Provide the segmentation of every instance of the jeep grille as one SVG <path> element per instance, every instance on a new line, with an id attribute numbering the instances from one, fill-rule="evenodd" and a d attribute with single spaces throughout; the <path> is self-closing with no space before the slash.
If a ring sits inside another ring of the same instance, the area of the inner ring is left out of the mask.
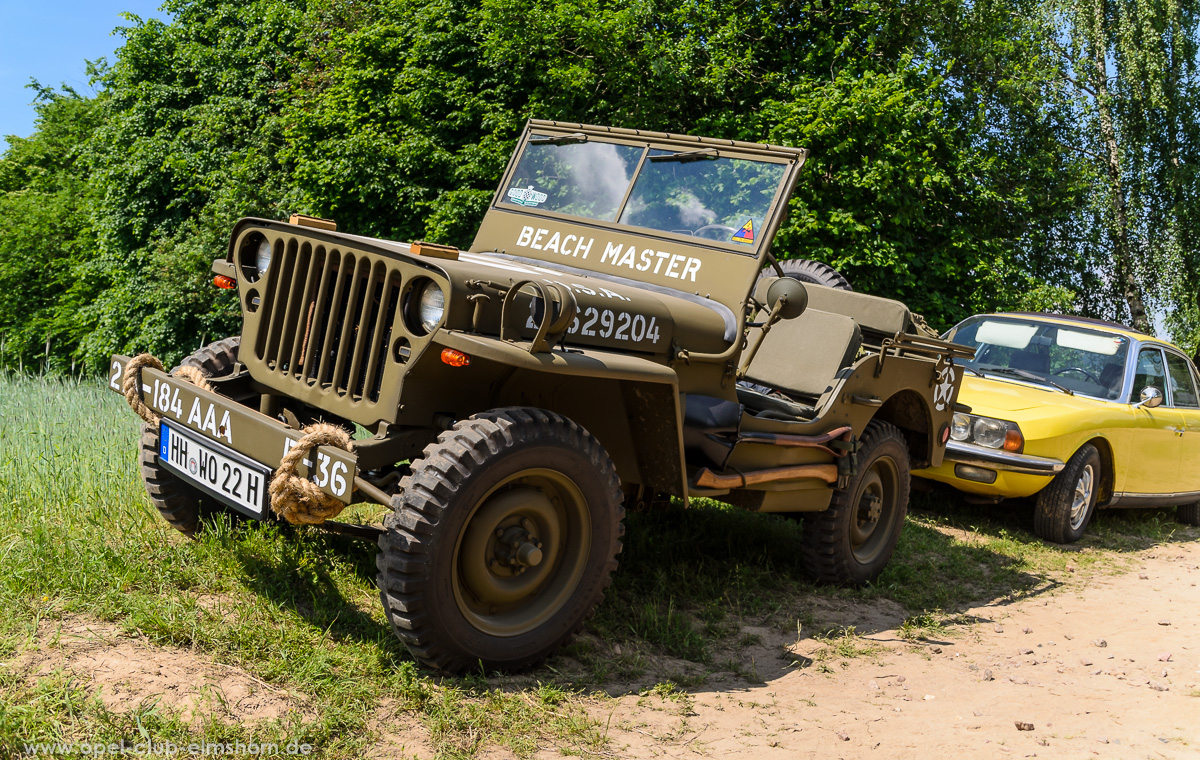
<path id="1" fill-rule="evenodd" d="M 401 272 L 381 258 L 289 238 L 284 240 L 282 255 L 277 255 L 261 294 L 254 354 L 267 372 L 354 401 L 378 402 L 393 332 L 400 320 Z"/>

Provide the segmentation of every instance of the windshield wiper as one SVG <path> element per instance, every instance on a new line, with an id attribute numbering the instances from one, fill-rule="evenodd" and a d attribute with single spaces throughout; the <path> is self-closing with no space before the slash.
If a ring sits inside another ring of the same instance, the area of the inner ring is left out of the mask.
<path id="1" fill-rule="evenodd" d="M 986 378 L 986 375 L 982 372 L 974 367 L 968 364 L 961 364 L 960 366 L 966 370 L 976 375 L 976 376 Z"/>
<path id="2" fill-rule="evenodd" d="M 683 163 L 701 160 L 715 160 L 720 157 L 715 149 L 704 149 L 704 150 L 681 152 L 659 155 L 650 156 L 648 160 L 651 162 L 678 162 Z"/>
<path id="3" fill-rule="evenodd" d="M 1050 385 L 1070 395 L 1074 395 L 1073 391 L 1040 375 L 1022 369 L 1003 367 L 985 369 L 985 371 L 992 373 L 1018 377 L 1036 382 Z"/>
<path id="4" fill-rule="evenodd" d="M 538 137 L 531 137 L 527 142 L 532 145 L 542 145 L 546 144 L 559 146 L 563 145 L 587 142 L 588 136 L 582 133 L 575 133 L 567 135 Z"/>

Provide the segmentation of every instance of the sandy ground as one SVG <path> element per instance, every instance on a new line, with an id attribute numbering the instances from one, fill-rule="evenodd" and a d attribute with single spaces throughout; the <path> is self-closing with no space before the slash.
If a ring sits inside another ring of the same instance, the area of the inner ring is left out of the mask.
<path id="1" fill-rule="evenodd" d="M 825 625 L 857 625 L 859 647 L 875 651 L 846 658 L 830 655 L 826 645 L 808 635 L 760 627 L 742 630 L 748 645 L 736 653 L 743 673 L 716 673 L 681 695 L 638 694 L 663 676 L 648 672 L 641 683 L 608 684 L 609 698 L 588 698 L 585 706 L 607 730 L 609 757 L 650 758 L 1096 758 L 1200 758 L 1200 541 L 1169 544 L 1135 555 L 1131 569 L 1082 576 L 1070 573 L 1031 597 L 972 608 L 928 641 L 906 642 L 897 631 L 904 611 L 892 603 L 853 604 L 816 600 L 813 615 Z M 306 713 L 303 696 L 273 687 L 236 668 L 119 635 L 114 627 L 69 619 L 48 640 L 18 656 L 17 668 L 35 678 L 63 668 L 81 677 L 112 708 L 121 710 L 150 696 L 193 715 L 197 710 L 238 721 L 271 719 L 293 710 Z M 413 715 L 382 709 L 373 726 L 380 737 L 371 757 L 432 757 L 426 730 Z M 547 746 L 537 758 L 554 758 L 579 752 L 577 748 Z M 490 747 L 481 756 L 493 760 L 510 756 L 506 750 Z M 522 678 L 493 685 L 521 689 Z M 669 670 L 685 668 L 680 662 L 655 664 Z"/>
<path id="2" fill-rule="evenodd" d="M 791 657 L 775 657 L 776 676 L 767 676 L 769 652 L 758 663 L 763 684 L 691 689 L 691 707 L 635 696 L 620 698 L 612 717 L 613 751 L 619 757 L 814 758 L 1200 758 L 1200 542 L 1165 545 L 1137 556 L 1133 571 L 1078 579 L 1068 574 L 1061 586 L 1015 602 L 977 607 L 965 612 L 969 622 L 951 627 L 940 640 L 909 644 L 892 629 L 865 636 L 883 651 L 847 660 L 822 660 L 833 672 L 822 672 L 818 662 L 803 668 L 790 667 Z M 821 645 L 804 637 L 790 647 L 796 654 L 816 655 Z M 759 631 L 766 645 L 786 646 L 785 639 L 768 640 L 769 631 Z"/>
<path id="3" fill-rule="evenodd" d="M 191 722 L 202 716 L 213 716 L 229 721 L 252 721 L 278 718 L 295 711 L 308 716 L 297 696 L 258 679 L 242 670 L 188 652 L 155 646 L 142 639 L 125 637 L 116 626 L 74 617 L 62 621 L 44 622 L 39 629 L 40 646 L 24 650 L 17 658 L 12 669 L 36 680 L 58 673 L 69 673 L 77 677 L 112 710 L 121 712 L 150 700 L 180 712 L 184 720 Z"/>

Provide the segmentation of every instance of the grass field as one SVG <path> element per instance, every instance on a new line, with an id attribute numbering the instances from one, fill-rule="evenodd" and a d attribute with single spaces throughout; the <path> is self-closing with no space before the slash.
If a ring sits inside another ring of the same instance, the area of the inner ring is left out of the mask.
<path id="1" fill-rule="evenodd" d="M 522 757 L 547 746 L 585 756 L 605 753 L 606 727 L 587 708 L 626 688 L 668 697 L 718 671 L 754 678 L 736 658 L 746 624 L 817 632 L 843 657 L 863 654 L 852 630 L 825 628 L 813 604 L 891 600 L 907 610 L 900 632 L 913 638 L 951 626 L 960 606 L 1046 590 L 1053 572 L 1122 562 L 1125 555 L 1177 534 L 1171 510 L 1101 513 L 1083 542 L 1068 549 L 1047 546 L 1032 536 L 1030 507 L 972 508 L 941 496 L 917 496 L 895 559 L 876 584 L 861 590 L 815 588 L 803 578 L 796 522 L 703 503 L 693 509 L 629 515 L 621 571 L 585 636 L 536 672 L 519 676 L 436 677 L 417 668 L 387 628 L 374 584 L 374 546 L 306 529 L 215 524 L 194 542 L 176 535 L 149 505 L 137 474 L 135 448 L 140 422 L 101 382 L 0 376 L 0 758 L 19 754 L 25 742 L 213 741 L 302 742 L 315 746 L 314 757 L 362 757 L 386 730 L 387 716 L 410 715 L 425 724 L 440 755 L 466 758 L 497 744 Z M 239 669 L 300 697 L 302 711 L 250 726 L 212 716 L 190 721 L 151 698 L 123 712 L 106 708 L 86 679 L 65 669 L 36 675 L 21 666 L 23 651 L 44 646 L 61 620 L 90 619 Z"/>

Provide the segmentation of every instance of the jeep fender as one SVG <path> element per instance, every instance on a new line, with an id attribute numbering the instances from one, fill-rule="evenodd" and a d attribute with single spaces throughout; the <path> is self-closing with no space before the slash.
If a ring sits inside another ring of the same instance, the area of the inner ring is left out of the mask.
<path id="1" fill-rule="evenodd" d="M 592 350 L 578 350 L 531 353 L 525 345 L 456 331 L 444 331 L 437 334 L 436 343 L 463 352 L 475 362 L 493 367 L 496 371 L 488 406 L 516 404 L 536 406 L 563 414 L 584 427 L 599 439 L 615 462 L 622 483 L 640 483 L 652 492 L 670 494 L 687 499 L 678 377 L 672 368 L 643 357 Z"/>

